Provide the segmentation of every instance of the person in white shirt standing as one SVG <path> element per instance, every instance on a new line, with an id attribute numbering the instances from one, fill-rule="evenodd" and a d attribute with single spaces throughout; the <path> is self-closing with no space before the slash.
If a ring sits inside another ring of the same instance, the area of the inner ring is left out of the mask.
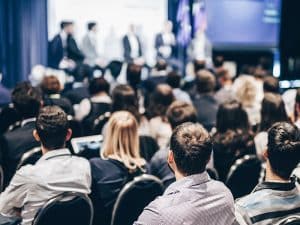
<path id="1" fill-rule="evenodd" d="M 140 40 L 138 36 L 135 31 L 135 26 L 131 24 L 129 27 L 129 31 L 128 32 L 123 38 L 124 56 L 124 60 L 128 62 L 129 62 L 137 60 L 141 60 L 142 56 L 142 49 Z"/>
<path id="2" fill-rule="evenodd" d="M 65 143 L 72 137 L 72 130 L 69 129 L 67 116 L 63 110 L 56 106 L 50 106 L 42 108 L 36 120 L 36 128 L 33 132 L 33 135 L 37 141 L 41 142 L 41 147 L 43 155 L 35 165 L 27 165 L 18 170 L 7 188 L 0 196 L 0 213 L 5 216 L 19 216 L 21 213 L 22 221 L 21 225 L 31 225 L 36 213 L 48 200 L 56 196 L 65 192 L 74 192 L 86 194 L 90 194 L 91 180 L 91 175 L 89 162 L 82 158 L 72 156 L 69 150 L 65 148 Z"/>

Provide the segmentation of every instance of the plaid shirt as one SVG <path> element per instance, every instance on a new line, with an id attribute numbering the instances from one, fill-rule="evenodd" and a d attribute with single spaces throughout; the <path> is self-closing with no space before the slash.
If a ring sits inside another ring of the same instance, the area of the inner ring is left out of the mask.
<path id="1" fill-rule="evenodd" d="M 222 183 L 210 179 L 207 173 L 205 173 L 189 176 L 179 180 L 169 186 L 163 196 L 159 197 L 147 206 L 134 225 L 188 225 L 231 225 L 235 223 L 234 208 L 234 203 L 233 198 L 230 192 Z"/>

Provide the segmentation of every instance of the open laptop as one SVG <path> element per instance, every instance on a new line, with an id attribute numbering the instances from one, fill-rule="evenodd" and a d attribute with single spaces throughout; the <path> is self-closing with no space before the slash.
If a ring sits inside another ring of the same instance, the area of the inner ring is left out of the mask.
<path id="1" fill-rule="evenodd" d="M 102 135 L 95 135 L 93 136 L 88 136 L 84 137 L 76 138 L 71 139 L 71 143 L 73 150 L 75 154 L 80 154 L 83 152 L 90 151 L 94 151 L 99 152 L 101 148 L 103 142 L 103 138 Z"/>

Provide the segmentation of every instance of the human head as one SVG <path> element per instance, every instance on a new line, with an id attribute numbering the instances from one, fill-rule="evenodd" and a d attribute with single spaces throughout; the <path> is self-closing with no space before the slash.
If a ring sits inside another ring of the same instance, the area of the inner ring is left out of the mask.
<path id="1" fill-rule="evenodd" d="M 215 88 L 216 84 L 216 80 L 214 75 L 210 72 L 207 70 L 201 70 L 197 72 L 196 77 L 196 82 L 198 93 L 202 94 L 209 93 L 213 92 Z"/>
<path id="2" fill-rule="evenodd" d="M 32 87 L 30 83 L 28 82 L 22 82 L 15 87 L 12 93 L 12 101 L 14 105 L 14 107 L 18 112 L 24 120 L 25 119 L 32 118 L 37 116 L 40 108 L 42 104 L 42 96 L 41 92 L 38 88 Z"/>
<path id="3" fill-rule="evenodd" d="M 263 86 L 264 92 L 269 92 L 278 94 L 279 92 L 279 83 L 278 79 L 272 76 L 266 76 L 265 78 L 264 76 L 264 81 Z"/>
<path id="4" fill-rule="evenodd" d="M 60 82 L 56 76 L 50 75 L 52 76 L 45 76 L 43 80 L 42 79 L 41 88 L 43 92 L 43 93 L 47 95 L 56 94 L 60 93 L 61 89 L 61 85 Z"/>
<path id="5" fill-rule="evenodd" d="M 92 31 L 96 32 L 97 30 L 97 23 L 95 22 L 89 22 L 87 25 L 88 31 Z"/>
<path id="6" fill-rule="evenodd" d="M 145 160 L 141 158 L 140 154 L 138 130 L 138 124 L 134 116 L 130 112 L 126 111 L 120 111 L 112 114 L 111 118 L 109 119 L 107 129 L 105 134 L 103 146 L 101 152 L 101 156 L 104 158 L 108 158 L 112 157 L 119 160 L 123 162 L 126 167 L 130 170 L 134 170 L 138 168 L 142 168 L 145 164 Z"/>
<path id="7" fill-rule="evenodd" d="M 218 84 L 222 86 L 223 87 L 227 84 L 232 84 L 232 77 L 230 75 L 229 71 L 227 69 L 221 68 L 216 72 L 217 81 L 218 79 Z"/>
<path id="8" fill-rule="evenodd" d="M 246 112 L 242 107 L 241 104 L 235 101 L 230 101 L 232 102 L 227 102 L 220 105 L 217 113 L 217 117 L 216 126 L 218 133 L 224 133 L 228 130 L 235 130 L 240 129 L 245 130 L 249 130 L 250 126 L 247 113 Z"/>
<path id="9" fill-rule="evenodd" d="M 237 99 L 243 106 L 244 107 L 251 107 L 255 104 L 257 93 L 257 89 L 256 84 L 254 77 L 247 75 L 240 75 L 235 81 L 233 85 L 233 90 L 235 94 Z"/>
<path id="10" fill-rule="evenodd" d="M 170 150 L 168 158 L 168 162 L 173 171 L 182 175 L 187 176 L 195 174 L 199 174 L 205 171 L 207 163 L 209 162 L 212 150 L 212 142 L 208 132 L 204 129 L 202 125 L 193 123 L 185 123 L 178 126 L 174 131 L 171 137 L 170 144 Z"/>
<path id="11" fill-rule="evenodd" d="M 274 123 L 288 121 L 288 117 L 286 112 L 284 103 L 281 96 L 278 94 L 269 93 L 265 93 L 264 98 L 262 102 L 261 117 L 261 122 L 260 129 L 261 131 L 265 131 L 269 129 Z"/>
<path id="12" fill-rule="evenodd" d="M 285 180 L 289 179 L 293 170 L 295 169 L 299 162 L 300 158 L 300 134 L 299 130 L 295 125 L 285 122 L 281 122 L 273 125 L 268 132 L 268 141 L 267 150 L 264 155 L 267 160 L 267 165 L 269 164 L 271 168 L 270 168 L 272 172 L 281 178 Z"/>
<path id="13" fill-rule="evenodd" d="M 89 88 L 89 92 L 92 96 L 100 93 L 104 93 L 109 94 L 110 86 L 110 84 L 102 77 L 98 78 L 94 78 L 94 79 L 90 81 Z"/>
<path id="14" fill-rule="evenodd" d="M 73 21 L 62 21 L 60 24 L 60 26 L 61 30 L 62 30 L 68 34 L 73 34 L 74 30 L 74 25 Z"/>
<path id="15" fill-rule="evenodd" d="M 127 67 L 126 74 L 127 80 L 129 84 L 132 88 L 136 89 L 137 87 L 140 83 L 141 82 L 142 66 L 134 64 L 135 63 L 129 63 Z"/>
<path id="16" fill-rule="evenodd" d="M 206 61 L 204 60 L 195 60 L 193 61 L 194 71 L 195 75 L 198 71 L 203 70 L 206 68 Z"/>
<path id="17" fill-rule="evenodd" d="M 224 57 L 220 55 L 213 57 L 213 64 L 215 68 L 219 68 L 223 66 L 224 64 Z"/>
<path id="18" fill-rule="evenodd" d="M 150 96 L 148 113 L 149 112 L 151 118 L 158 116 L 165 117 L 167 109 L 174 100 L 174 96 L 172 90 L 172 89 L 169 85 L 165 84 L 159 84 L 151 95 Z"/>
<path id="19" fill-rule="evenodd" d="M 193 105 L 190 104 L 182 101 L 174 101 L 169 107 L 166 114 L 169 122 L 171 125 L 172 129 L 174 129 L 179 125 L 188 122 L 196 123 L 197 121 L 197 114 L 196 110 Z"/>
<path id="20" fill-rule="evenodd" d="M 111 61 L 108 65 L 107 68 L 110 72 L 113 78 L 116 79 L 117 79 L 121 72 L 123 64 L 122 63 L 122 62 L 115 60 Z"/>
<path id="21" fill-rule="evenodd" d="M 167 34 L 168 33 L 172 32 L 173 28 L 173 23 L 170 21 L 166 21 L 164 24 L 164 30 Z"/>
<path id="22" fill-rule="evenodd" d="M 66 113 L 62 109 L 57 106 L 46 106 L 40 110 L 39 114 L 36 121 L 36 128 L 33 133 L 35 139 L 41 143 L 44 149 L 48 151 L 53 150 L 60 149 L 65 147 L 65 143 L 70 139 L 72 135 L 72 131 L 69 127 L 69 124 Z"/>
<path id="23" fill-rule="evenodd" d="M 131 112 L 139 122 L 140 117 L 137 97 L 133 89 L 128 85 L 119 85 L 114 88 L 114 89 L 112 93 L 112 112 L 121 111 L 125 110 Z"/>
<path id="24" fill-rule="evenodd" d="M 168 65 L 166 61 L 163 59 L 159 59 L 156 64 L 155 67 L 156 70 L 159 71 L 163 71 L 167 70 Z"/>
<path id="25" fill-rule="evenodd" d="M 167 84 L 171 86 L 169 87 L 176 88 L 180 88 L 181 78 L 181 77 L 177 72 L 173 71 L 169 73 L 168 73 L 166 81 Z"/>

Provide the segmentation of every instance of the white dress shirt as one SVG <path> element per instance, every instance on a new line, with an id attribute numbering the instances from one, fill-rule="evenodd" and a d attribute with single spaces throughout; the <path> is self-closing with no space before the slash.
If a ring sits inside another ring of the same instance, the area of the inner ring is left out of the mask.
<path id="1" fill-rule="evenodd" d="M 135 59 L 139 57 L 139 44 L 137 38 L 134 34 L 128 34 L 128 39 L 130 44 L 131 50 L 131 58 Z"/>
<path id="2" fill-rule="evenodd" d="M 50 199 L 65 192 L 74 192 L 88 194 L 90 193 L 91 181 L 91 175 L 89 162 L 85 159 L 74 156 L 73 157 L 68 149 L 57 150 L 49 151 L 40 158 L 35 165 L 28 165 L 23 167 L 17 171 L 11 182 L 4 192 L 0 196 L 0 213 L 6 216 L 17 216 L 19 210 L 22 210 L 21 215 L 23 220 L 21 225 L 31 225 L 35 215 L 39 209 Z"/>

